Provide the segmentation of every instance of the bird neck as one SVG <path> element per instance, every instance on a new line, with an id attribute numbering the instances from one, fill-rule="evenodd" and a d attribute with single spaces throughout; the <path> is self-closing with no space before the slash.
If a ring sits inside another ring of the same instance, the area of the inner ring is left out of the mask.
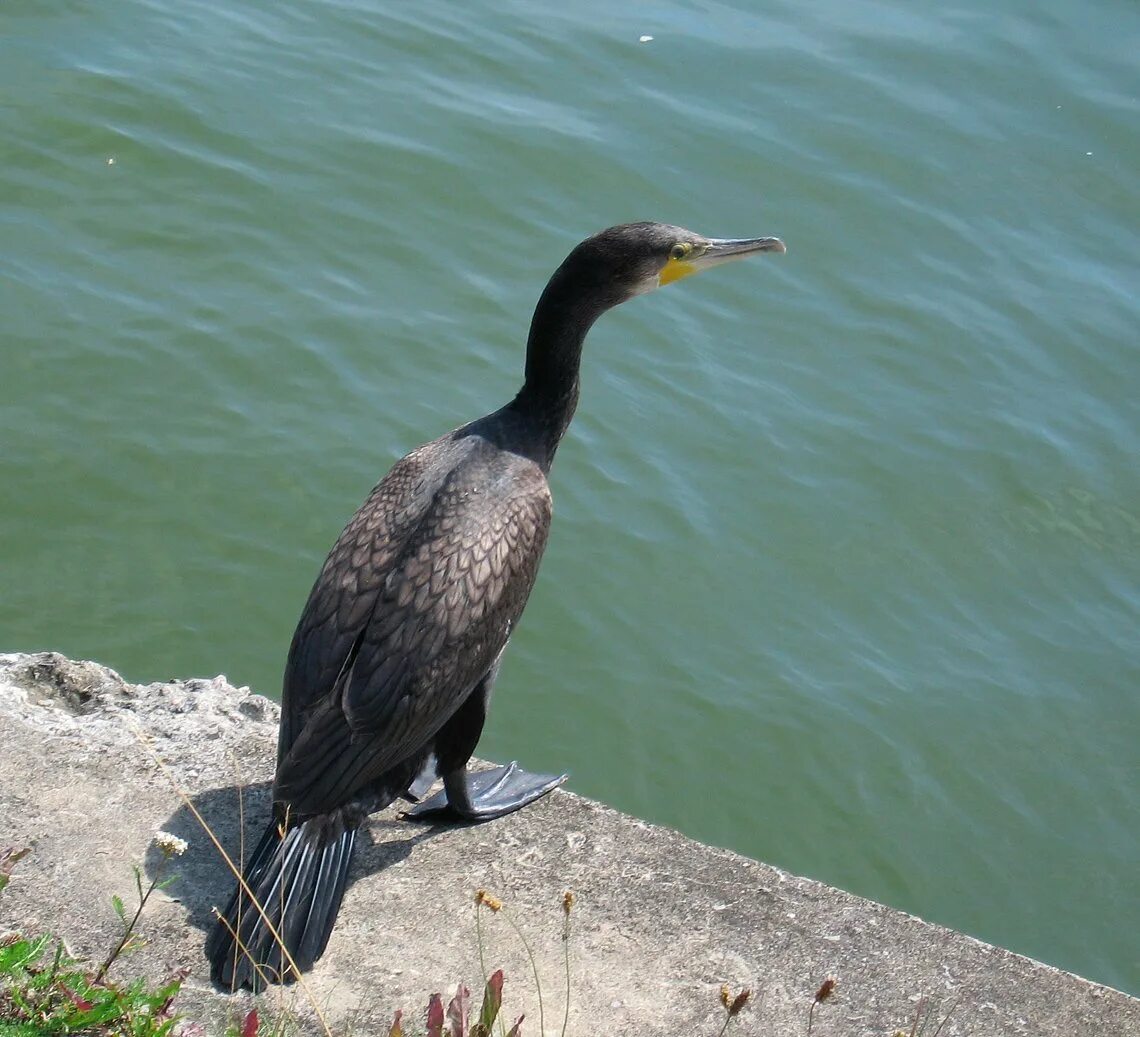
<path id="1" fill-rule="evenodd" d="M 511 406 L 526 416 L 541 438 L 548 469 L 559 443 L 573 417 L 579 397 L 579 371 L 583 341 L 598 316 L 616 302 L 586 293 L 560 270 L 550 281 L 536 306 L 528 338 L 524 384 Z"/>

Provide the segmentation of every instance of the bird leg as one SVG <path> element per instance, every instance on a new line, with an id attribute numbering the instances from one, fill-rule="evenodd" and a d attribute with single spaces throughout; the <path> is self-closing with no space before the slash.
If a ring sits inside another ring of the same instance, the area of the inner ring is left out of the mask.
<path id="1" fill-rule="evenodd" d="M 569 775 L 530 774 L 513 762 L 503 767 L 470 772 L 465 768 L 473 753 L 484 724 L 502 655 L 501 651 L 488 671 L 474 687 L 460 708 L 437 735 L 433 752 L 445 784 L 442 790 L 408 810 L 403 816 L 417 820 L 445 816 L 473 822 L 486 821 L 506 815 L 540 798 L 565 781 Z M 427 791 L 424 773 L 408 790 L 412 799 Z"/>

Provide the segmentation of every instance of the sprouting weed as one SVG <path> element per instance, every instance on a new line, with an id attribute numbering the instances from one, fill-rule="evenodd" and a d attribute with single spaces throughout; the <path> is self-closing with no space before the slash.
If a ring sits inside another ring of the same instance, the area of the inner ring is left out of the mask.
<path id="1" fill-rule="evenodd" d="M 814 1019 L 814 1013 L 816 1006 L 829 999 L 835 991 L 838 982 L 836 978 L 832 976 L 827 976 L 815 993 L 809 1012 L 807 1033 L 809 1037 L 811 1033 Z"/>
<path id="2" fill-rule="evenodd" d="M 909 1033 L 899 1030 L 891 1037 L 925 1037 L 928 1027 L 932 1020 L 932 1014 L 937 1010 L 931 1004 L 927 997 L 921 996 L 916 1007 L 914 1019 Z M 937 1037 L 944 1027 L 949 1021 L 957 1003 L 955 999 L 945 1013 L 929 1037 Z"/>
<path id="3" fill-rule="evenodd" d="M 503 970 L 498 970 L 487 982 L 478 1017 L 473 1024 L 470 1019 L 471 1009 L 470 992 L 465 985 L 460 984 L 445 1011 L 442 998 L 438 993 L 431 995 L 425 1015 L 427 1037 L 489 1037 L 501 1006 L 503 978 Z M 405 1037 L 402 1021 L 403 1012 L 397 1011 L 386 1037 Z M 518 1022 L 512 1032 L 518 1037 Z"/>
<path id="4" fill-rule="evenodd" d="M 130 1035 L 134 1037 L 168 1037 L 177 1021 L 170 1009 L 186 972 L 178 971 L 154 986 L 141 979 L 122 986 L 110 980 L 94 978 L 87 964 L 72 957 L 60 941 L 51 953 L 52 936 L 43 935 L 35 939 L 18 938 L 0 953 L 0 1017 L 8 1025 L 0 1024 L 0 1030 L 35 1034 L 98 1033 Z"/>
<path id="5" fill-rule="evenodd" d="M 155 870 L 154 876 L 147 889 L 143 890 L 141 869 L 135 864 L 134 871 L 139 903 L 131 920 L 127 922 L 123 900 L 117 896 L 112 896 L 112 906 L 123 926 L 123 932 L 118 942 L 95 974 L 94 983 L 100 982 L 121 954 L 140 946 L 140 940 L 136 933 L 136 926 L 150 897 L 155 890 L 169 885 L 173 877 L 163 878 L 164 866 L 175 856 L 181 856 L 188 847 L 187 841 L 160 830 L 152 840 L 163 856 Z"/>
<path id="6" fill-rule="evenodd" d="M 17 849 L 9 847 L 0 851 L 0 890 L 4 889 L 10 880 L 13 868 L 17 863 L 31 852 L 30 846 Z"/>
<path id="7" fill-rule="evenodd" d="M 568 1025 L 570 1006 L 571 983 L 569 945 L 570 935 L 570 921 L 571 911 L 575 902 L 575 894 L 568 890 L 564 894 L 562 900 L 564 919 L 562 936 L 564 955 L 565 981 L 565 1002 L 563 1023 L 560 1037 L 565 1037 Z"/>
<path id="8" fill-rule="evenodd" d="M 476 904 L 488 907 L 492 912 L 499 912 L 503 906 L 503 902 L 490 894 L 486 890 L 482 888 L 476 891 L 475 898 Z"/>
<path id="9" fill-rule="evenodd" d="M 486 984 L 495 978 L 487 979 L 484 943 L 480 908 L 485 906 L 495 913 L 501 913 L 521 943 L 530 963 L 537 993 L 539 1014 L 539 1032 L 545 1033 L 544 1003 L 542 986 L 534 951 L 524 933 L 510 913 L 504 910 L 503 902 L 481 887 L 474 894 L 476 909 L 476 932 L 480 965 Z M 561 899 L 563 915 L 563 929 L 562 933 L 565 983 L 565 1003 L 561 1036 L 565 1037 L 569 1023 L 571 980 L 569 943 L 571 928 L 571 915 L 577 896 L 571 891 L 565 891 Z M 519 1018 L 505 1037 L 520 1034 L 523 1017 Z"/>
<path id="10" fill-rule="evenodd" d="M 479 908 L 484 906 L 496 913 L 502 910 L 503 905 L 502 901 L 491 895 L 485 889 L 481 888 L 475 892 L 476 916 L 476 935 L 481 975 L 485 985 L 488 981 L 488 974 L 486 966 L 481 914 Z"/>
<path id="11" fill-rule="evenodd" d="M 829 998 L 836 988 L 837 980 L 833 977 L 829 976 L 823 982 L 816 992 L 814 999 L 814 1003 L 821 1003 Z"/>
<path id="12" fill-rule="evenodd" d="M 719 1037 L 725 1033 L 731 1020 L 741 1012 L 753 994 L 750 988 L 744 988 L 734 996 L 728 984 L 722 984 L 720 991 L 720 1001 L 725 1010 L 725 1018 L 718 1036 Z"/>
<path id="13" fill-rule="evenodd" d="M 187 841 L 164 831 L 159 830 L 153 840 L 154 844 L 163 854 L 167 860 L 175 856 L 182 856 L 188 848 Z"/>

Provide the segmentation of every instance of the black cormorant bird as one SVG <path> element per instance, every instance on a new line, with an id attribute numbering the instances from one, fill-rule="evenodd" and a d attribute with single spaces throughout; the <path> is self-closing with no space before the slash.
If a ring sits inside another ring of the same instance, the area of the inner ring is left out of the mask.
<path id="1" fill-rule="evenodd" d="M 546 794 L 566 777 L 528 774 L 514 764 L 481 773 L 465 770 L 482 730 L 501 657 L 530 593 L 546 546 L 552 507 L 547 475 L 578 401 L 580 350 L 591 326 L 606 309 L 700 270 L 755 253 L 785 251 L 779 238 L 709 239 L 675 226 L 644 222 L 611 227 L 578 244 L 554 273 L 535 308 L 527 345 L 524 385 L 508 405 L 413 451 L 390 470 L 348 524 L 323 565 L 296 629 L 285 669 L 276 776 L 273 785 L 274 815 L 243 872 L 260 910 L 239 886 L 206 947 L 215 981 L 231 989 L 290 980 L 313 965 L 326 947 L 343 895 L 358 828 L 369 814 L 402 796 L 415 801 L 439 774 L 444 790 L 408 811 L 415 818 L 447 812 L 473 822 L 502 816 Z"/>

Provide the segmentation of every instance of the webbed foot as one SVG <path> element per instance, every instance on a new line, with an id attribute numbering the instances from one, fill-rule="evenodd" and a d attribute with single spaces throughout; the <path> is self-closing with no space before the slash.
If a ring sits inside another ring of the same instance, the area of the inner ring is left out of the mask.
<path id="1" fill-rule="evenodd" d="M 487 770 L 470 772 L 463 768 L 445 775 L 443 789 L 403 813 L 404 817 L 416 820 L 434 820 L 451 817 L 474 822 L 486 821 L 506 815 L 542 797 L 566 781 L 568 775 L 533 774 L 522 769 L 513 761 L 505 766 Z"/>

